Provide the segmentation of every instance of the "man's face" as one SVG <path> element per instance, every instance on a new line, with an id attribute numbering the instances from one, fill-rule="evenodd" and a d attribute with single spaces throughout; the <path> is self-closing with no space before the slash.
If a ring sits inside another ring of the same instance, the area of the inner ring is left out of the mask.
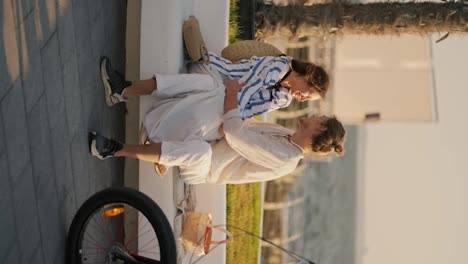
<path id="1" fill-rule="evenodd" d="M 324 131 L 326 131 L 326 125 L 325 125 L 329 117 L 323 115 L 321 116 L 314 115 L 309 117 L 299 119 L 299 129 L 305 133 L 310 137 L 313 138 L 319 135 Z"/>

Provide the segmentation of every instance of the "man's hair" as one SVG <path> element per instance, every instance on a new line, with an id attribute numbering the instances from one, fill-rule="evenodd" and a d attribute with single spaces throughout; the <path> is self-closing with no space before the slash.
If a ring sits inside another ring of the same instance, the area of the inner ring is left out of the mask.
<path id="1" fill-rule="evenodd" d="M 312 139 L 312 151 L 318 154 L 327 154 L 333 150 L 337 155 L 344 155 L 344 146 L 346 131 L 343 126 L 341 122 L 335 117 L 330 117 L 324 124 L 327 129 L 319 135 Z"/>

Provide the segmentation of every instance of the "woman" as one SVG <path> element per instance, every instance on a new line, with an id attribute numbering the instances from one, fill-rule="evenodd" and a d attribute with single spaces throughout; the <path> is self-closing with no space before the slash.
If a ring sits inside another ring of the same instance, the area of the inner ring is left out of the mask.
<path id="1" fill-rule="evenodd" d="M 271 180 L 286 175 L 294 170 L 304 153 L 310 150 L 320 155 L 336 152 L 340 156 L 343 152 L 343 146 L 346 132 L 340 122 L 334 118 L 313 116 L 301 120 L 298 131 L 294 132 L 279 125 L 252 121 L 243 122 L 238 108 L 237 97 L 238 89 L 242 86 L 235 80 L 226 80 L 224 85 L 209 75 L 197 76 L 189 73 L 183 81 L 178 75 L 171 76 L 157 75 L 152 83 L 139 83 L 128 90 L 129 94 L 152 94 L 159 98 L 154 107 L 145 115 L 144 124 L 152 144 L 148 145 L 126 145 L 91 132 L 91 153 L 101 159 L 112 157 L 130 157 L 157 163 L 167 166 L 178 166 L 181 178 L 189 184 L 195 184 L 208 182 L 217 184 L 254 182 Z M 217 131 L 222 121 L 224 129 L 224 139 Z M 187 93 L 187 83 L 191 84 L 193 92 Z M 221 92 L 219 85 L 226 86 L 226 92 Z M 205 142 L 220 139 L 209 143 Z"/>
<path id="2" fill-rule="evenodd" d="M 210 53 L 210 65 L 207 66 L 201 63 L 194 63 L 189 69 L 190 72 L 200 73 L 200 67 L 209 67 L 212 72 L 216 71 L 221 74 L 217 77 L 224 79 L 239 79 L 239 82 L 244 84 L 238 95 L 238 103 L 241 116 L 244 119 L 277 109 L 289 106 L 290 102 L 294 98 L 300 101 L 313 100 L 324 97 L 327 91 L 329 82 L 328 75 L 324 69 L 311 63 L 302 62 L 286 56 L 280 56 L 276 57 L 272 56 L 260 57 L 255 56 L 248 60 L 244 60 L 234 63 Z M 125 81 L 121 75 L 115 73 L 110 67 L 110 61 L 106 58 L 101 61 L 101 74 L 103 82 L 106 88 L 106 99 L 109 106 L 122 102 L 128 97 L 135 96 L 127 88 L 132 88 L 133 83 L 129 81 Z M 142 81 L 151 82 L 151 79 Z M 180 74 L 182 79 L 185 74 Z"/>
<path id="3" fill-rule="evenodd" d="M 328 89 L 329 79 L 327 72 L 321 67 L 312 63 L 300 61 L 285 55 L 260 57 L 256 56 L 236 62 L 229 61 L 211 52 L 209 52 L 209 65 L 222 74 L 224 78 L 233 79 L 239 79 L 240 82 L 245 84 L 238 96 L 239 102 L 239 107 L 243 118 L 247 118 L 277 109 L 287 107 L 291 102 L 292 98 L 302 101 L 310 100 L 314 100 L 325 97 Z"/>

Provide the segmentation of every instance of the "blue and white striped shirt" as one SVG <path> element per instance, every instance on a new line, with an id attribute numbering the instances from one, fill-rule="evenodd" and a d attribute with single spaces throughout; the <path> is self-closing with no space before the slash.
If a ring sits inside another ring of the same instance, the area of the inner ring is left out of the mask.
<path id="1" fill-rule="evenodd" d="M 238 94 L 238 107 L 242 118 L 245 119 L 273 110 L 286 107 L 291 103 L 292 97 L 289 89 L 284 87 L 280 87 L 276 89 L 268 88 L 280 81 L 283 76 L 289 71 L 289 58 L 285 56 L 274 57 L 274 56 L 259 57 L 255 56 L 249 59 L 241 60 L 235 63 L 220 57 L 210 51 L 209 56 L 211 65 L 222 74 L 231 79 L 239 79 L 239 82 L 245 83 L 245 85 Z"/>

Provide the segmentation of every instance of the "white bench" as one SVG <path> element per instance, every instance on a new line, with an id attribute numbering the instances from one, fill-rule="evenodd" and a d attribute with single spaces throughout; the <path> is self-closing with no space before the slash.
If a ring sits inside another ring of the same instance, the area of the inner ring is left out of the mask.
<path id="1" fill-rule="evenodd" d="M 199 20 L 203 36 L 208 49 L 219 54 L 222 49 L 227 45 L 228 31 L 229 0 L 142 0 L 141 15 L 140 62 L 140 79 L 147 79 L 152 77 L 155 72 L 171 74 L 178 73 L 183 69 L 183 52 L 182 23 L 191 15 L 195 15 Z M 145 162 L 139 162 L 139 189 L 159 204 L 172 224 L 176 211 L 174 204 L 174 182 L 173 177 L 177 177 L 171 169 L 164 179 L 156 176 L 151 163 Z M 197 211 L 210 212 L 213 216 L 214 224 L 226 224 L 226 186 L 203 184 L 195 187 Z M 205 258 L 200 263 L 225 263 L 225 245 L 218 247 Z M 151 104 L 152 99 L 143 97 L 139 101 L 140 121 Z M 214 239 L 220 238 L 214 233 Z"/>

